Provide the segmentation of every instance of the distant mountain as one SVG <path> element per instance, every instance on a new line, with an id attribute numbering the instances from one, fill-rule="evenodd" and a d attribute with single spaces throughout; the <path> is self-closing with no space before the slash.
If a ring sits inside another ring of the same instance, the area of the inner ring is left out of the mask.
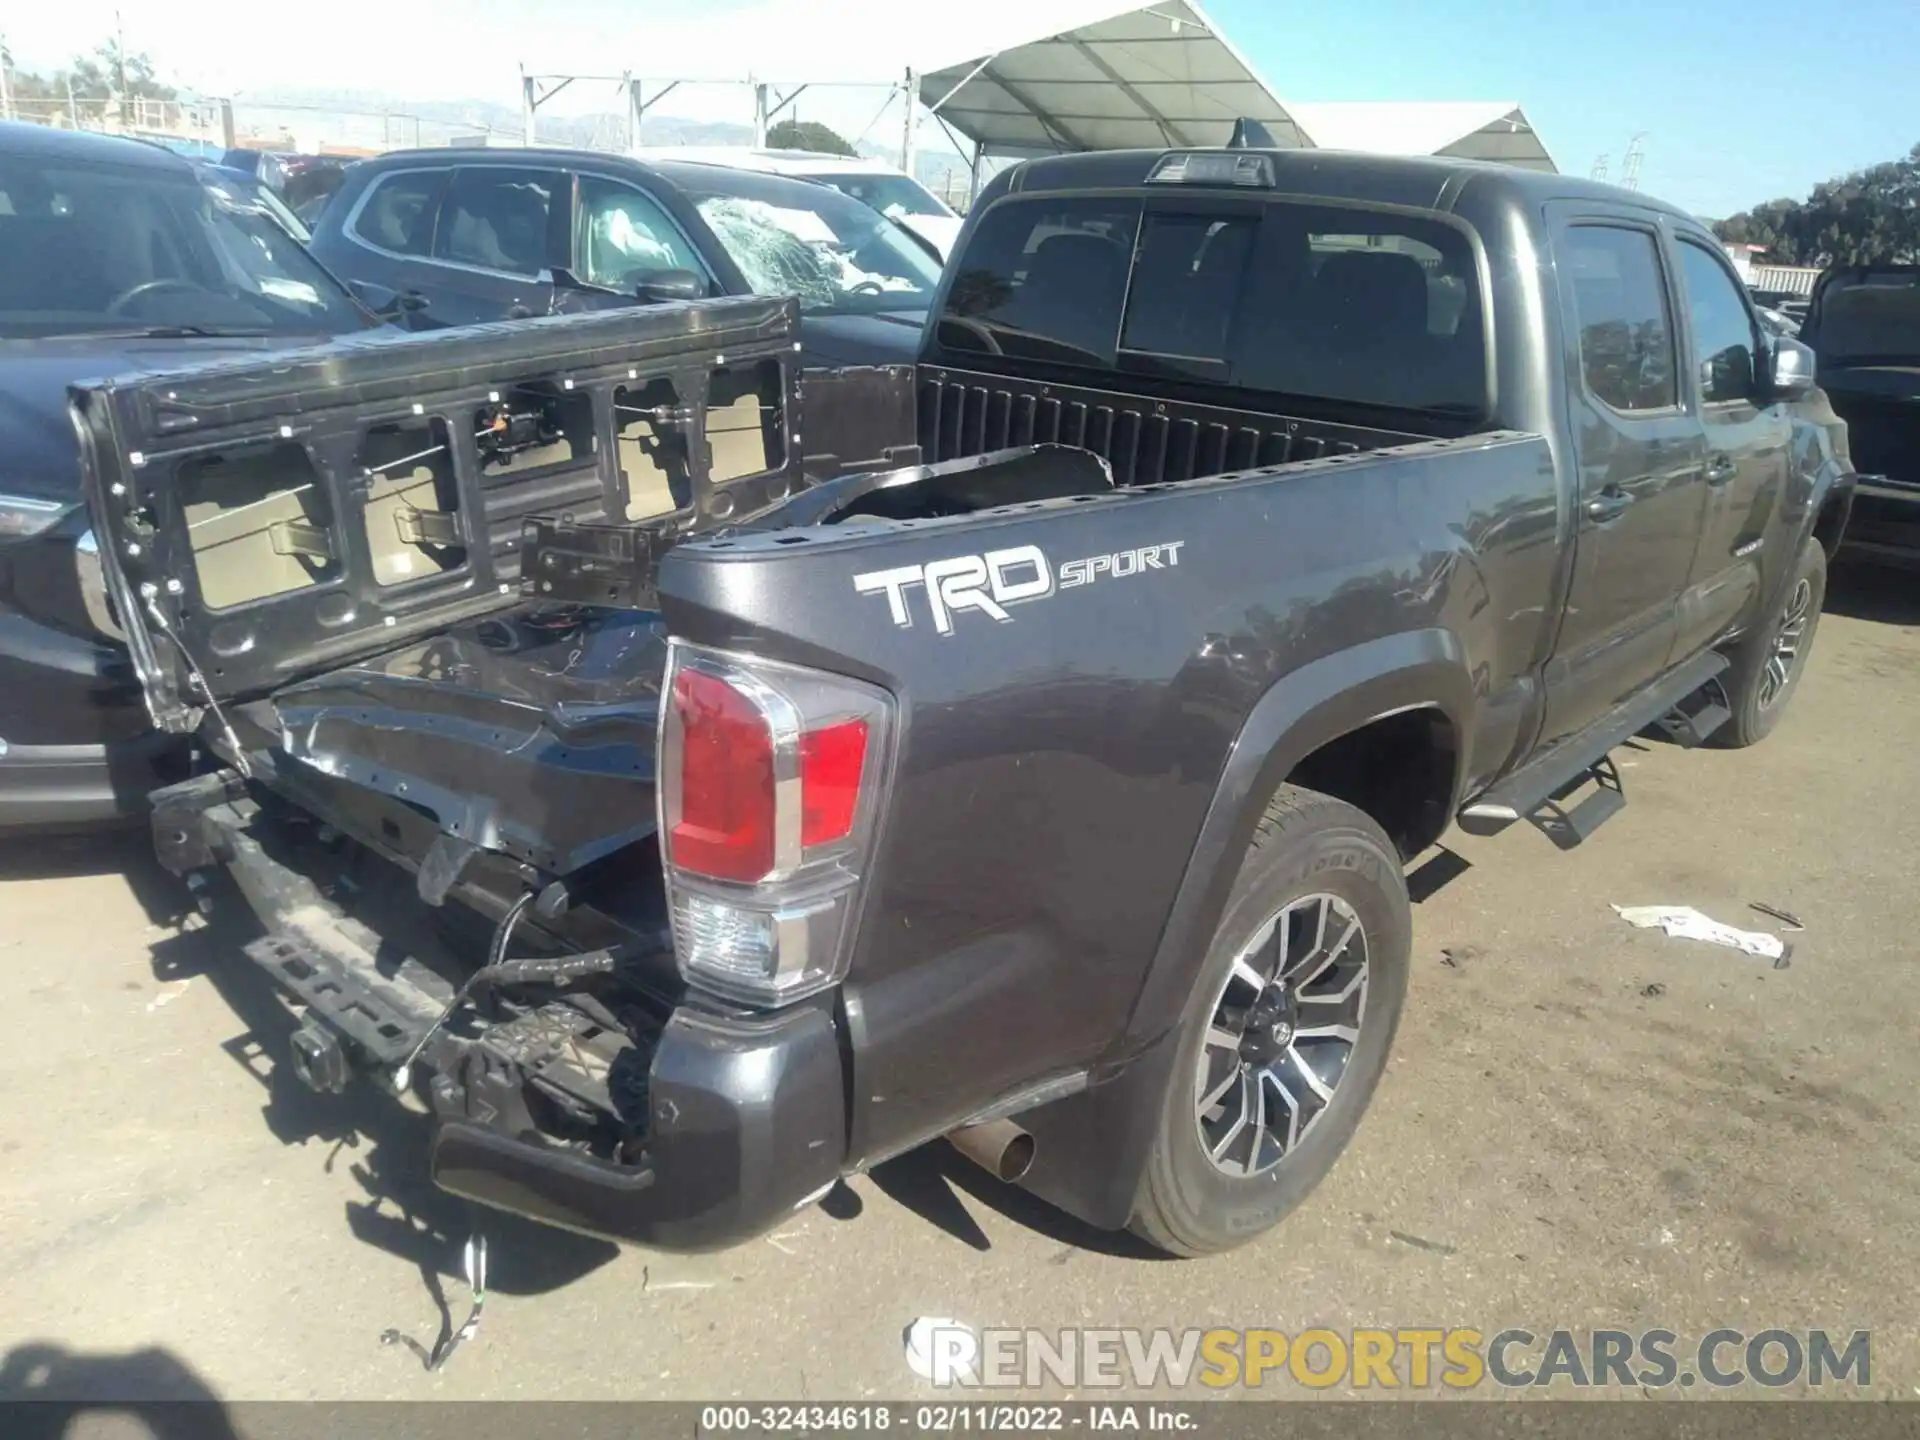
<path id="1" fill-rule="evenodd" d="M 519 141 L 524 125 L 518 108 L 493 101 L 411 101 L 386 92 L 351 88 L 279 87 L 251 91 L 233 107 L 240 136 L 256 139 L 286 137 L 302 147 L 328 145 L 384 149 L 479 141 L 494 135 L 508 142 Z M 589 114 L 539 114 L 536 135 L 541 143 L 611 150 L 625 148 L 626 116 L 609 111 Z M 650 113 L 645 120 L 641 140 L 649 146 L 744 146 L 753 143 L 750 124 L 700 121 Z M 921 183 L 956 205 L 965 197 L 970 171 L 968 159 L 946 148 L 919 148 L 914 171 Z M 898 165 L 899 145 L 869 139 L 855 145 L 863 156 Z"/>
<path id="2" fill-rule="evenodd" d="M 440 145 L 492 135 L 517 141 L 524 131 L 518 108 L 492 101 L 409 101 L 387 93 L 369 90 L 280 87 L 251 92 L 234 106 L 237 129 L 256 135 L 290 135 L 298 143 L 380 148 Z M 616 111 L 591 114 L 538 114 L 536 136 L 543 143 L 605 149 L 624 149 L 627 118 Z M 647 115 L 641 139 L 648 145 L 739 145 L 752 143 L 752 126 Z"/>

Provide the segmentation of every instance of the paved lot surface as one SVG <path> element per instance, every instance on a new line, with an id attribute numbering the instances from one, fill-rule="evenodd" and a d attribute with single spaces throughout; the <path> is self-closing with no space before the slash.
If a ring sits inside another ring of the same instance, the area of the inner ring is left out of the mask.
<path id="1" fill-rule="evenodd" d="M 850 1397 L 922 1393 L 902 1362 L 900 1331 L 918 1313 L 1013 1325 L 1507 1326 L 1874 1329 L 1874 1392 L 1907 1398 L 1920 1386 L 1912 1276 L 1920 1272 L 1920 888 L 1920 588 L 1908 577 L 1863 577 L 1836 585 L 1809 674 L 1778 734 L 1746 754 L 1650 747 L 1622 754 L 1631 805 L 1580 852 L 1562 856 L 1533 830 L 1452 842 L 1472 867 L 1418 908 L 1413 989 L 1393 1064 L 1357 1143 L 1301 1213 L 1254 1248 L 1214 1262 L 1167 1263 L 1074 1225 L 935 1149 L 893 1164 L 772 1237 L 712 1258 L 649 1255 L 507 1224 L 495 1225 L 494 1292 L 480 1336 L 443 1372 L 426 1374 L 415 1352 L 466 1304 L 456 1275 L 467 1213 L 421 1180 L 422 1122 L 376 1100 L 321 1102 L 272 1067 L 285 1031 L 227 954 L 231 937 L 155 924 L 173 898 L 138 842 L 25 846 L 0 851 L 0 954 L 10 998 L 0 1046 L 0 1396 L 27 1383 L 165 1395 L 197 1381 L 224 1398 Z M 1608 903 L 1690 903 L 1737 925 L 1763 925 L 1748 900 L 1781 904 L 1807 922 L 1791 968 L 1626 928 Z"/>

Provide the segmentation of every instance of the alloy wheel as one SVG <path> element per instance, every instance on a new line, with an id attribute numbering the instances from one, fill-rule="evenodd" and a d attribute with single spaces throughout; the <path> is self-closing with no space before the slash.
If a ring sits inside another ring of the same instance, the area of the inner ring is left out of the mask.
<path id="1" fill-rule="evenodd" d="M 1337 896 L 1321 892 L 1294 900 L 1266 922 L 1237 954 L 1216 997 L 1195 1069 L 1195 1121 L 1202 1145 L 1216 1169 L 1238 1178 L 1266 1173 L 1293 1153 L 1325 1112 L 1358 1043 L 1365 1014 L 1370 968 L 1368 937 L 1353 907 Z"/>
<path id="2" fill-rule="evenodd" d="M 1811 622 L 1812 585 L 1809 579 L 1802 577 L 1797 582 L 1785 607 L 1762 673 L 1757 698 L 1758 708 L 1763 711 L 1771 708 L 1785 692 L 1796 667 L 1800 662 L 1802 645 Z"/>

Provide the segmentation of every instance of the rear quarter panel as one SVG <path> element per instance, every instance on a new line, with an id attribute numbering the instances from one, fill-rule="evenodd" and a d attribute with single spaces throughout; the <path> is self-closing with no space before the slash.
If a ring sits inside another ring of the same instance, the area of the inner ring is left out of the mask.
<path id="1" fill-rule="evenodd" d="M 932 1136 L 1032 1083 L 1147 1041 L 1132 1017 L 1227 763 L 1263 696 L 1317 662 L 1399 635 L 1426 631 L 1451 678 L 1418 694 L 1371 691 L 1382 710 L 1440 702 L 1461 736 L 1462 778 L 1501 769 L 1522 743 L 1557 554 L 1555 475 L 1546 441 L 1505 433 L 940 520 L 842 525 L 683 545 L 664 560 L 659 587 L 670 632 L 688 641 L 855 674 L 892 690 L 901 707 L 894 785 L 843 1001 L 853 1057 L 851 1160 L 870 1161 Z M 903 587 L 904 626 L 885 592 L 859 593 L 854 577 L 1027 546 L 1044 553 L 1057 587 L 993 616 L 962 609 L 941 634 L 922 586 Z M 1073 560 L 1176 544 L 1175 559 L 1122 577 L 1058 588 Z M 1163 1034 L 1178 1005 L 1143 1028 Z"/>

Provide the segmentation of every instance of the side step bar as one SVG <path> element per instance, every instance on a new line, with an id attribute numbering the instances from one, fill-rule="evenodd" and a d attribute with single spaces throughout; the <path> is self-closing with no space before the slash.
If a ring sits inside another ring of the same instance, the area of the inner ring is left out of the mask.
<path id="1" fill-rule="evenodd" d="M 1522 818 L 1532 820 L 1562 849 L 1578 845 L 1625 805 L 1619 773 L 1608 756 L 1616 746 L 1657 721 L 1679 744 L 1696 746 L 1730 717 L 1717 688 L 1707 689 L 1729 666 L 1726 656 L 1710 650 L 1683 665 L 1658 684 L 1622 702 L 1578 734 L 1540 754 L 1461 809 L 1458 819 L 1462 829 L 1477 836 L 1495 834 Z M 1561 802 L 1591 780 L 1598 788 L 1570 811 Z"/>

